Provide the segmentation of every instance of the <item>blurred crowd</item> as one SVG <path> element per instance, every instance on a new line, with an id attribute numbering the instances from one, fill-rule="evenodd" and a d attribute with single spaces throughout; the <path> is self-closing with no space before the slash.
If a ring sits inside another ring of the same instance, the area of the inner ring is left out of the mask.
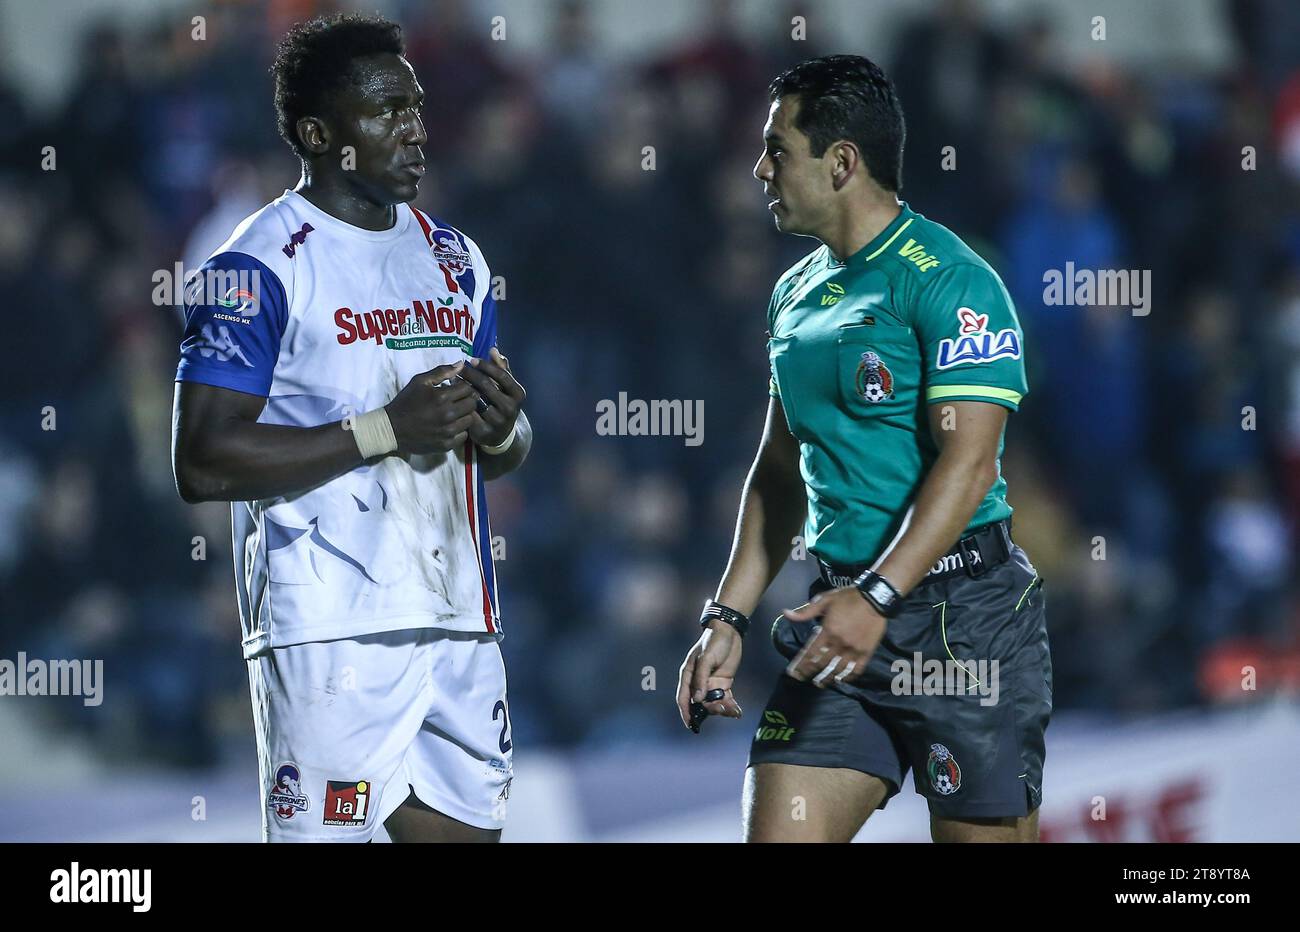
<path id="1" fill-rule="evenodd" d="M 924 4 L 890 41 L 818 30 L 815 4 L 772 5 L 766 30 L 740 30 L 733 3 L 702 3 L 700 25 L 670 48 L 641 59 L 615 58 L 597 42 L 590 2 L 552 0 L 544 53 L 524 56 L 489 38 L 488 16 L 470 1 L 399 2 L 411 62 L 426 90 L 430 167 L 417 204 L 472 235 L 506 285 L 499 340 L 527 389 L 537 441 L 527 466 L 488 489 L 498 550 L 515 743 L 606 747 L 685 735 L 672 707 L 677 667 L 726 560 L 742 481 L 762 430 L 767 378 L 764 308 L 777 275 L 816 244 L 776 234 L 751 169 L 759 153 L 768 81 L 793 62 L 849 50 L 877 58 L 897 82 L 909 125 L 903 196 L 913 208 L 952 228 L 998 268 L 1016 300 L 1026 337 L 1031 392 L 1009 428 L 1004 465 L 1018 538 L 1046 579 L 1058 709 L 1130 715 L 1241 697 L 1239 660 L 1260 666 L 1259 693 L 1278 689 L 1300 632 L 1295 560 L 1300 498 L 1300 8 L 1284 0 L 1224 3 L 1235 64 L 1212 72 L 1190 62 L 1148 73 L 1101 60 L 1067 70 L 1054 21 L 1032 12 L 996 22 L 969 0 Z M 193 41 L 190 15 L 134 27 L 106 21 L 81 38 L 80 75 L 56 112 L 36 114 L 12 87 L 0 86 L 0 284 L 9 350 L 0 443 L 0 654 L 105 658 L 107 701 L 97 710 L 71 699 L 42 713 L 93 738 L 107 755 L 205 764 L 250 724 L 232 577 L 228 507 L 182 505 L 173 488 L 169 457 L 171 396 L 181 324 L 176 307 L 153 299 L 158 271 L 197 267 L 241 219 L 297 182 L 298 163 L 275 133 L 268 64 L 290 18 L 330 4 L 267 1 L 214 8 L 204 41 Z M 623 392 L 631 398 L 704 400 L 705 439 L 598 436 L 595 405 Z M 1045 306 L 1043 273 L 1074 267 L 1151 270 L 1150 315 L 1115 307 Z M 765 601 L 737 689 L 743 705 L 759 709 L 780 660 L 764 641 L 762 620 L 801 600 L 815 562 L 794 560 Z M 792 41 L 790 18 L 809 16 L 808 40 Z M 57 169 L 42 170 L 44 146 L 53 146 Z"/>

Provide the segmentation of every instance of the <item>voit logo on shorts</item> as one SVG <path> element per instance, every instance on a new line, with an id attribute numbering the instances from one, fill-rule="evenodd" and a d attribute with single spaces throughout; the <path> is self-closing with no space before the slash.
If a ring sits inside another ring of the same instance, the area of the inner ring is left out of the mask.
<path id="1" fill-rule="evenodd" d="M 339 344 L 344 346 L 372 340 L 377 344 L 395 350 L 441 347 L 459 347 L 467 353 L 472 351 L 475 327 L 475 321 L 468 303 L 454 308 L 456 296 L 443 299 L 412 300 L 412 307 L 389 308 L 358 312 L 346 307 L 337 308 L 333 318 L 338 329 L 336 337 Z"/>
<path id="2" fill-rule="evenodd" d="M 755 741 L 789 741 L 797 729 L 790 726 L 788 721 L 783 714 L 775 710 L 768 710 L 763 713 L 764 724 L 759 727 L 755 734 Z"/>

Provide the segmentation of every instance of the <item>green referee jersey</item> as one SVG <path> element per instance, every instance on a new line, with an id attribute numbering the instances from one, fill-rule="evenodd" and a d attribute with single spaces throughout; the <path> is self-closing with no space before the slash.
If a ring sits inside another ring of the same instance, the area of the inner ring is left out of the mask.
<path id="1" fill-rule="evenodd" d="M 1009 295 L 997 274 L 954 233 L 903 205 L 899 216 L 871 242 L 841 262 L 823 245 L 791 268 L 777 281 L 768 310 L 771 393 L 780 398 L 791 432 L 800 441 L 802 474 L 809 502 L 804 540 L 809 550 L 831 564 L 872 563 L 893 539 L 938 453 L 928 425 L 927 406 L 954 401 L 986 401 L 1016 410 L 1027 389 L 1023 363 L 1021 330 Z M 1000 470 L 1001 439 L 997 478 L 971 519 L 970 529 L 1011 515 Z"/>

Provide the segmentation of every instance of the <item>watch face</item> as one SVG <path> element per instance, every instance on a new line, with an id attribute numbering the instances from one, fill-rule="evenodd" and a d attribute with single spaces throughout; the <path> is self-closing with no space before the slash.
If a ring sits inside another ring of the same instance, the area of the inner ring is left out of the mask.
<path id="1" fill-rule="evenodd" d="M 892 592 L 887 584 L 878 580 L 871 585 L 870 592 L 871 597 L 882 605 L 887 606 L 892 602 Z"/>

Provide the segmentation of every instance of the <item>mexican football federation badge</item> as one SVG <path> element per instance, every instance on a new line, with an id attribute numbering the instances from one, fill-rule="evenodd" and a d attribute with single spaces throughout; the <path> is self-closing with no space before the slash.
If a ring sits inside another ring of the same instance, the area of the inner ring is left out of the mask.
<path id="1" fill-rule="evenodd" d="M 855 378 L 857 392 L 866 401 L 874 404 L 879 403 L 893 396 L 893 375 L 876 353 L 868 351 L 862 354 Z"/>
<path id="2" fill-rule="evenodd" d="M 961 771 L 951 752 L 942 744 L 936 743 L 931 745 L 927 763 L 927 771 L 931 786 L 938 793 L 945 796 L 955 794 L 961 788 Z"/>

